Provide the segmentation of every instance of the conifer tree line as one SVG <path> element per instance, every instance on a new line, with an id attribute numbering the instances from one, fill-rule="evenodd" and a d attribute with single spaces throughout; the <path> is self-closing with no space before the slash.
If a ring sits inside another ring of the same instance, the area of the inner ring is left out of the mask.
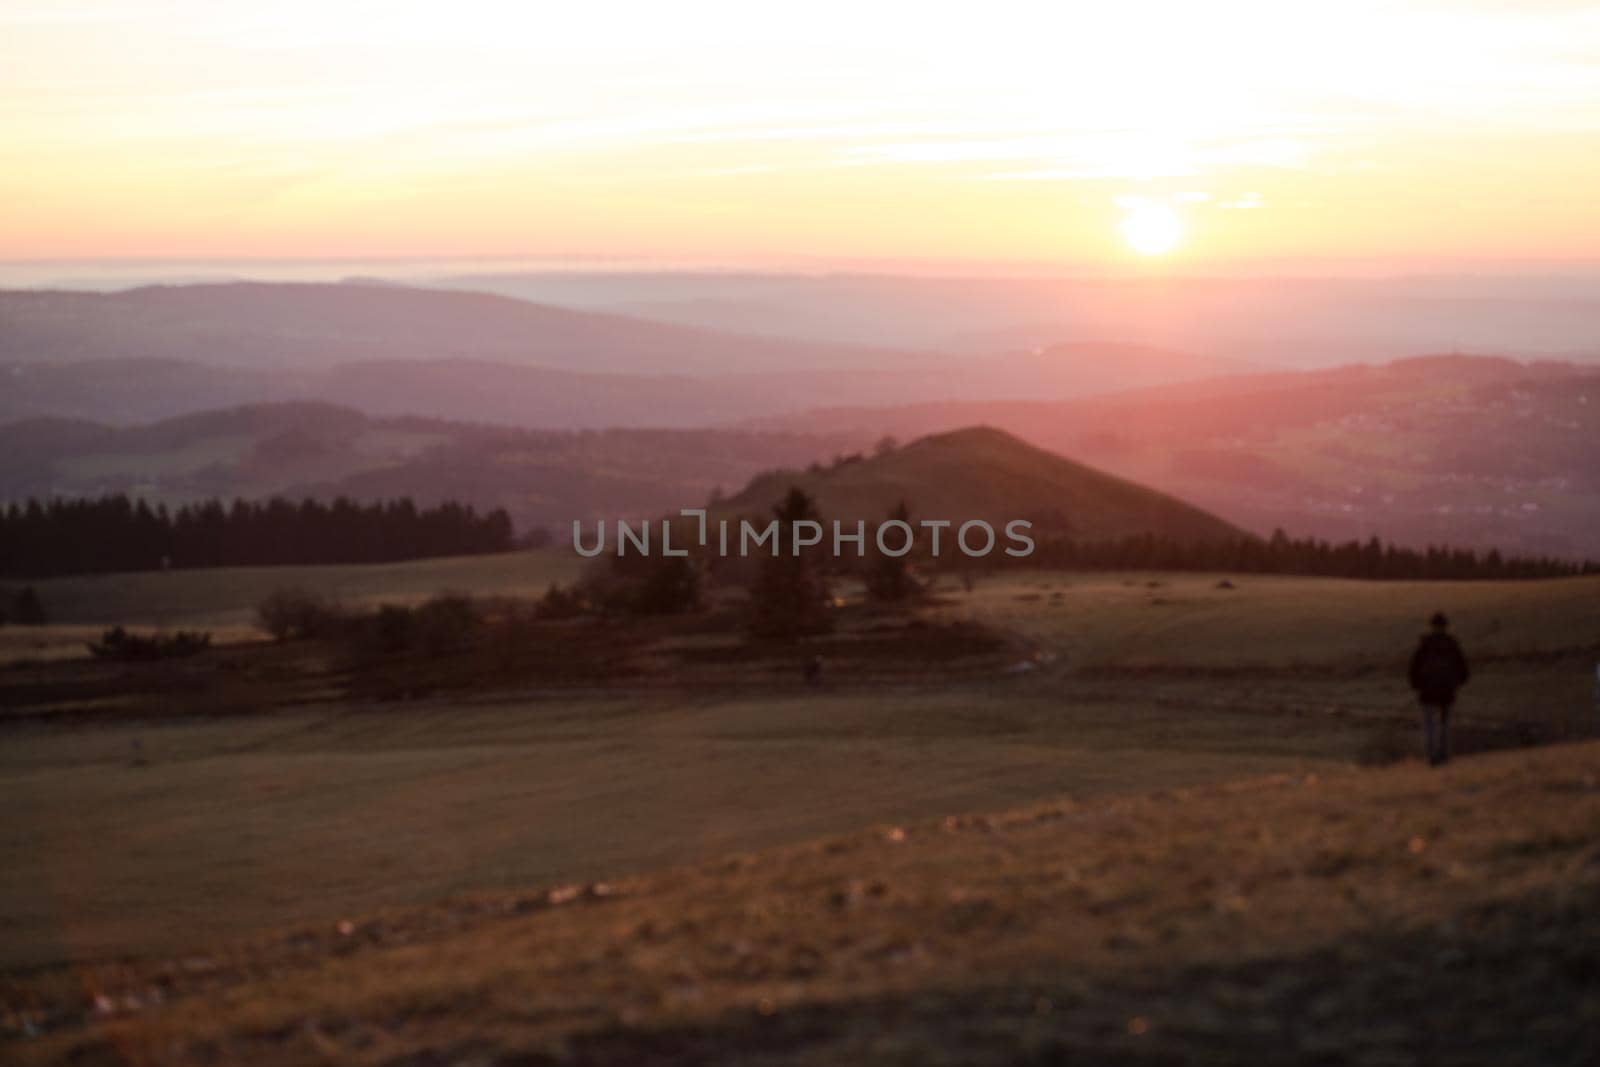
<path id="1" fill-rule="evenodd" d="M 504 509 L 481 513 L 456 501 L 420 508 L 409 497 L 365 504 L 341 497 L 330 502 L 276 498 L 260 501 L 205 500 L 173 509 L 118 494 L 91 499 L 30 500 L 0 508 L 0 577 L 31 578 L 156 569 L 256 565 L 366 563 L 500 552 L 513 548 L 513 524 Z"/>
<path id="2" fill-rule="evenodd" d="M 1550 578 L 1600 573 L 1600 563 L 1587 560 L 1581 562 L 1551 558 L 1505 556 L 1494 548 L 1486 552 L 1441 546 L 1413 549 L 1384 543 L 1375 536 L 1366 541 L 1331 542 L 1312 538 L 1294 539 L 1279 528 L 1269 539 L 1241 539 L 1234 541 L 1184 542 L 1153 535 L 1132 536 L 1118 540 L 1087 542 L 1068 538 L 1042 539 L 1026 564 L 1039 568 L 1081 570 L 1229 571 L 1245 573 L 1271 573 L 1381 580 L 1449 580 Z"/>

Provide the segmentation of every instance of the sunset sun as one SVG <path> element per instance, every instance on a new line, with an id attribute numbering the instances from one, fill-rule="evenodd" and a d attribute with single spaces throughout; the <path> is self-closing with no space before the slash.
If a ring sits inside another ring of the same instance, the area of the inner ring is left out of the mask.
<path id="1" fill-rule="evenodd" d="M 1159 256 L 1167 253 L 1176 247 L 1183 237 L 1183 224 L 1176 212 L 1166 205 L 1157 203 L 1139 203 L 1131 208 L 1121 221 L 1119 228 L 1128 246 L 1141 256 Z"/>

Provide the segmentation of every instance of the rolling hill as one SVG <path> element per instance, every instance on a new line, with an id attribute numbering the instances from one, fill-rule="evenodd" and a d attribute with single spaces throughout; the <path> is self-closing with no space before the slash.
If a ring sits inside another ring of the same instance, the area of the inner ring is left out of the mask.
<path id="1" fill-rule="evenodd" d="M 735 487 L 765 468 L 812 462 L 858 440 L 787 432 L 696 430 L 537 431 L 417 418 L 375 418 L 346 407 L 299 401 L 212 411 L 131 427 L 114 427 L 82 420 L 36 419 L 0 425 L 0 501 L 57 495 L 84 496 L 124 492 L 174 504 L 205 497 L 346 496 L 367 499 L 410 496 L 423 503 L 452 498 L 481 507 L 506 507 L 521 530 L 550 524 L 565 528 L 574 518 L 643 516 L 702 500 L 717 486 Z"/>
<path id="2" fill-rule="evenodd" d="M 1280 525 L 1294 532 L 1340 539 L 1378 536 L 1406 544 L 1447 543 L 1579 557 L 1600 553 L 1600 369 L 1567 363 L 1456 356 L 1436 356 L 1318 371 L 1248 375 L 1064 401 L 980 401 L 821 410 L 751 425 L 835 433 L 920 435 L 977 423 L 992 425 L 1135 481 L 1181 496 L 1262 534 Z"/>
<path id="3" fill-rule="evenodd" d="M 1189 505 L 1032 446 L 996 429 L 972 428 L 930 437 L 866 458 L 853 451 L 864 438 L 858 434 L 813 435 L 795 431 L 717 430 L 534 431 L 415 418 L 374 418 L 334 404 L 294 403 L 240 407 L 130 427 L 110 427 L 80 420 L 34 419 L 0 427 L 0 499 L 123 492 L 175 504 L 204 497 L 337 496 L 370 499 L 410 496 L 425 504 L 451 498 L 482 507 L 506 507 L 521 530 L 544 525 L 565 533 L 573 520 L 633 518 L 669 512 L 704 501 L 716 488 L 746 486 L 717 505 L 719 515 L 764 514 L 794 484 L 816 496 L 827 518 L 876 522 L 903 499 L 917 518 L 985 519 L 1000 529 L 1012 519 L 1029 519 L 1037 529 L 1097 539 L 1151 531 L 1186 540 L 1240 536 L 1238 529 Z"/>
<path id="4" fill-rule="evenodd" d="M 684 428 L 839 404 L 892 404 L 963 397 L 1056 398 L 1241 372 L 1245 364 L 1151 347 L 1099 343 L 963 357 L 916 355 L 894 348 L 734 334 L 542 305 L 478 293 L 354 282 L 338 284 L 211 284 L 149 287 L 114 293 L 0 291 L 0 420 L 45 416 L 128 424 L 234 405 L 301 400 L 336 402 L 376 415 L 406 414 L 553 429 L 624 426 Z"/>
<path id="5" fill-rule="evenodd" d="M 1139 486 L 1028 444 L 1003 431 L 987 427 L 975 427 L 926 437 L 867 458 L 852 456 L 805 471 L 776 471 L 759 477 L 718 509 L 721 514 L 763 516 L 794 485 L 813 496 L 825 520 L 879 522 L 900 502 L 906 502 L 913 519 L 986 520 L 998 531 L 1015 518 L 1032 521 L 1035 529 L 1096 541 L 1152 532 L 1184 541 L 1231 539 L 1244 535 L 1237 528 L 1176 498 Z"/>

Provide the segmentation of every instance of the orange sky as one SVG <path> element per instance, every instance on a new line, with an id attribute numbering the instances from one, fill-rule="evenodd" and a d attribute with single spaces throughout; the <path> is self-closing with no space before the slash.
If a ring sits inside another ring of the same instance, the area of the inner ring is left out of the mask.
<path id="1" fill-rule="evenodd" d="M 779 256 L 1126 264 L 1135 258 L 1121 226 L 1140 205 L 1157 204 L 1180 218 L 1184 236 L 1166 259 L 1189 266 L 1368 259 L 1452 261 L 1594 258 L 1600 238 L 1600 6 L 1545 2 L 977 4 L 817 2 L 780 8 L 752 3 L 586 4 L 580 13 L 519 0 L 233 2 L 229 0 L 0 0 L 0 259 L 148 256 L 185 257 L 582 254 L 754 261 Z"/>

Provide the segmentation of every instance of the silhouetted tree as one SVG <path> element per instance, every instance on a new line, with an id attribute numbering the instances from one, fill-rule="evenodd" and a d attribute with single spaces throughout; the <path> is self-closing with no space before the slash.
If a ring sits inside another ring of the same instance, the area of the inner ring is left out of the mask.
<path id="1" fill-rule="evenodd" d="M 781 639 L 828 631 L 831 627 L 828 589 L 815 553 L 794 550 L 796 524 L 803 522 L 822 522 L 813 501 L 800 487 L 792 487 L 784 500 L 773 508 L 778 534 L 777 550 L 771 557 L 763 557 L 752 595 L 751 629 L 757 636 Z"/>
<path id="2" fill-rule="evenodd" d="M 875 530 L 864 575 L 864 581 L 868 595 L 872 600 L 892 604 L 904 603 L 921 591 L 910 571 L 910 553 L 894 556 L 879 549 Z M 909 506 L 903 501 L 890 511 L 888 520 L 910 524 Z M 900 546 L 892 533 L 885 540 L 894 547 Z"/>

